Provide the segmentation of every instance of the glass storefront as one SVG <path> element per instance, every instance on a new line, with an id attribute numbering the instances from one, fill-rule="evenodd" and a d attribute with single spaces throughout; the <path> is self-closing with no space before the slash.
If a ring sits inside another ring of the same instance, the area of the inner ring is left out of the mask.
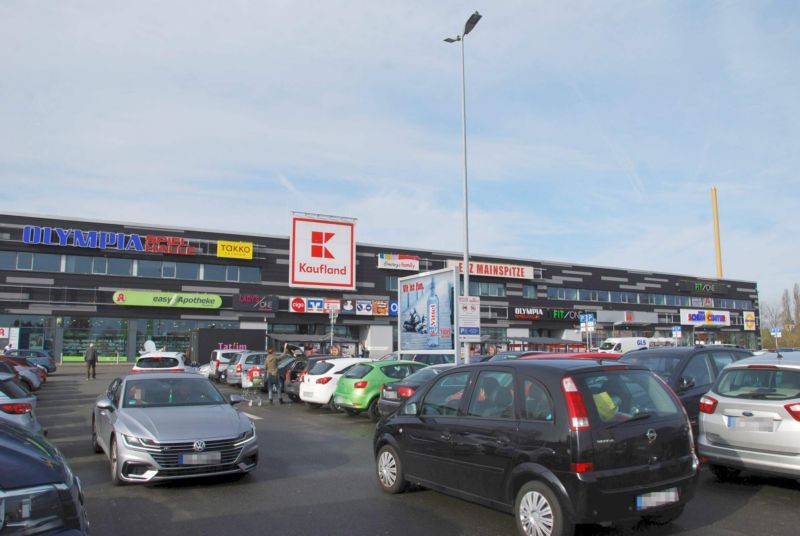
<path id="1" fill-rule="evenodd" d="M 71 361 L 82 360 L 90 342 L 94 344 L 100 358 L 124 358 L 126 354 L 128 327 L 129 320 L 116 318 L 76 317 L 64 317 L 59 319 L 63 330 L 63 341 L 62 350 L 65 361 Z"/>

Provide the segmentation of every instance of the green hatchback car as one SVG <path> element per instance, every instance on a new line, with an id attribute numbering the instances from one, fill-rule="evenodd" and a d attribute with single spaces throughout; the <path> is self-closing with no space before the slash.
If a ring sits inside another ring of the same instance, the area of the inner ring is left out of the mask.
<path id="1" fill-rule="evenodd" d="M 355 416 L 365 411 L 373 421 L 377 421 L 380 416 L 378 404 L 382 385 L 399 381 L 427 365 L 423 363 L 410 361 L 374 361 L 353 365 L 340 379 L 334 395 L 334 403 L 351 416 Z"/>

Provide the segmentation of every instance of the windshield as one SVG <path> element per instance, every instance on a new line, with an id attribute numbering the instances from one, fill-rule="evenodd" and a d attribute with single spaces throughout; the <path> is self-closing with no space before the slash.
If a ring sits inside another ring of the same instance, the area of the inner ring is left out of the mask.
<path id="1" fill-rule="evenodd" d="M 145 358 L 140 358 L 136 363 L 136 367 L 141 368 L 151 368 L 156 369 L 177 367 L 179 364 L 179 359 L 172 357 L 147 357 Z"/>
<path id="2" fill-rule="evenodd" d="M 620 362 L 624 362 L 646 366 L 668 383 L 670 383 L 676 368 L 681 358 L 679 355 L 664 355 L 654 354 L 648 351 L 647 355 L 643 355 L 639 352 L 627 353 L 620 358 Z"/>
<path id="3" fill-rule="evenodd" d="M 225 399 L 208 380 L 189 378 L 177 378 L 173 379 L 140 379 L 128 380 L 125 385 L 125 391 L 123 401 L 123 408 L 146 407 L 192 406 L 226 404 Z"/>
<path id="4" fill-rule="evenodd" d="M 610 350 L 614 348 L 617 343 L 615 342 L 603 342 L 599 348 L 601 350 Z"/>
<path id="5" fill-rule="evenodd" d="M 724 370 L 716 386 L 713 391 L 723 396 L 737 398 L 780 400 L 792 399 L 800 397 L 800 371 L 776 368 L 740 368 Z"/>

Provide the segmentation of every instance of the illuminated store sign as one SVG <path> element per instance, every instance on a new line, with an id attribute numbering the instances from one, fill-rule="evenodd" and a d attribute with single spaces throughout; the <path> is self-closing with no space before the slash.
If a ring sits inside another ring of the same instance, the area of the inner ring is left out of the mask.
<path id="1" fill-rule="evenodd" d="M 528 266 L 470 261 L 470 275 L 503 278 L 526 279 L 534 279 L 534 271 L 532 267 Z M 458 266 L 459 273 L 463 273 L 463 261 L 459 260 L 447 259 L 447 267 Z"/>
<path id="2" fill-rule="evenodd" d="M 159 307 L 186 308 L 219 309 L 222 304 L 222 298 L 217 295 L 207 294 L 187 293 L 156 292 L 133 290 L 118 290 L 114 292 L 112 299 L 116 305 L 127 306 Z"/>
<path id="3" fill-rule="evenodd" d="M 536 307 L 514 307 L 514 319 L 523 320 L 541 320 L 544 316 L 544 309 Z"/>
<path id="4" fill-rule="evenodd" d="M 219 240 L 217 243 L 217 251 L 216 256 L 222 258 L 234 258 L 239 259 L 252 260 L 253 256 L 253 243 L 249 242 L 240 242 Z"/>
<path id="5" fill-rule="evenodd" d="M 680 280 L 678 283 L 678 288 L 680 292 L 687 292 L 699 294 L 714 294 L 723 295 L 727 293 L 729 289 L 729 286 L 725 284 L 687 280 Z"/>
<path id="6" fill-rule="evenodd" d="M 27 244 L 98 249 L 115 249 L 121 251 L 135 251 L 145 253 L 158 253 L 193 256 L 197 254 L 196 248 L 190 245 L 185 238 L 173 236 L 129 234 L 118 232 L 45 227 L 25 226 L 23 230 L 23 242 Z"/>
<path id="7" fill-rule="evenodd" d="M 239 311 L 272 312 L 276 312 L 278 309 L 279 297 L 272 295 L 250 294 L 234 294 L 232 298 L 232 309 Z"/>
<path id="8" fill-rule="evenodd" d="M 708 310 L 703 309 L 699 310 L 691 309 L 680 309 L 681 325 L 704 326 L 730 326 L 730 315 L 728 311 Z"/>

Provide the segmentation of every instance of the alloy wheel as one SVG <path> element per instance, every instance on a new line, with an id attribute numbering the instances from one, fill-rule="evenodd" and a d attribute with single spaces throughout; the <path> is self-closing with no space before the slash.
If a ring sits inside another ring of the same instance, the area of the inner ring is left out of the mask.
<path id="1" fill-rule="evenodd" d="M 379 455 L 378 466 L 378 476 L 382 485 L 387 488 L 393 486 L 397 478 L 397 466 L 396 461 L 391 452 L 385 450 Z"/>

